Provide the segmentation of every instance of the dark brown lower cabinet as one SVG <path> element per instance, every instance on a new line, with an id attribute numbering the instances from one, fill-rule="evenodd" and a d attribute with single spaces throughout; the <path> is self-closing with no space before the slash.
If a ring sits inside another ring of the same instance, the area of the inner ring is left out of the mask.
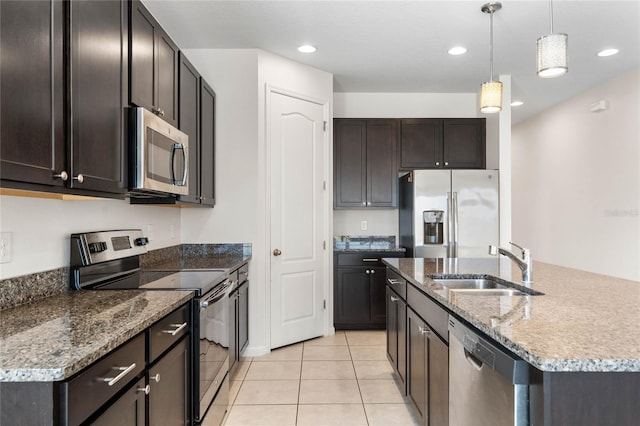
<path id="1" fill-rule="evenodd" d="M 386 325 L 386 269 L 381 260 L 382 258 L 403 257 L 405 253 L 394 251 L 364 251 L 357 253 L 351 252 L 335 254 L 334 291 L 334 325 L 336 329 L 384 329 Z"/>
<path id="2" fill-rule="evenodd" d="M 189 381 L 190 367 L 188 338 L 184 338 L 181 342 L 165 355 L 153 366 L 148 371 L 149 394 L 148 399 L 149 425 L 189 425 L 190 414 Z"/>
<path id="3" fill-rule="evenodd" d="M 407 313 L 407 394 L 418 415 L 422 424 L 426 426 L 448 426 L 448 346 L 428 325 L 422 318 L 409 307 Z"/>
<path id="4" fill-rule="evenodd" d="M 138 382 L 134 383 L 128 390 L 101 415 L 94 421 L 91 424 L 95 426 L 141 426 L 145 424 L 145 418 L 146 396 L 144 391 L 145 387 L 145 379 L 141 378 Z"/>

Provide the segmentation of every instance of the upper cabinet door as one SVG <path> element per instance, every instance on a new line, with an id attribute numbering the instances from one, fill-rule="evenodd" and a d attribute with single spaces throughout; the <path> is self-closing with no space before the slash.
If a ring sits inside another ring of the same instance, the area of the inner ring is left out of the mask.
<path id="1" fill-rule="evenodd" d="M 131 29 L 130 34 L 130 104 L 145 107 L 176 127 L 178 126 L 178 75 L 179 49 L 139 0 L 133 0 L 130 4 Z"/>
<path id="2" fill-rule="evenodd" d="M 398 164 L 397 160 L 398 126 L 397 120 L 389 119 L 385 120 L 367 120 L 366 132 L 367 138 L 367 192 L 367 207 L 385 207 L 390 208 L 397 207 L 398 181 Z"/>
<path id="3" fill-rule="evenodd" d="M 125 126 L 127 98 L 126 60 L 122 34 L 127 35 L 127 10 L 125 2 L 108 0 L 100 1 L 79 0 L 70 2 L 70 92 L 69 156 L 72 160 L 70 171 L 70 186 L 74 188 L 116 193 L 123 193 L 127 190 L 126 181 L 126 142 Z"/>
<path id="4" fill-rule="evenodd" d="M 366 151 L 367 133 L 366 120 L 350 119 L 334 119 L 334 207 L 366 207 L 366 172 L 367 174 Z"/>
<path id="5" fill-rule="evenodd" d="M 200 77 L 201 91 L 201 103 L 200 112 L 201 134 L 200 165 L 200 186 L 201 204 L 213 207 L 215 203 L 215 93 L 211 87 Z"/>
<path id="6" fill-rule="evenodd" d="M 63 179 L 54 177 L 65 170 L 64 109 L 63 4 L 62 0 L 42 1 L 9 1 L 1 0 L 0 5 L 0 110 L 0 177 L 4 180 L 59 186 L 65 186 Z"/>
<path id="7" fill-rule="evenodd" d="M 486 160 L 486 119 L 482 118 L 462 118 L 458 119 L 445 119 L 443 125 L 444 148 L 443 157 L 445 167 L 450 168 L 463 168 L 467 169 L 478 168 L 485 168 Z"/>
<path id="8" fill-rule="evenodd" d="M 405 169 L 443 168 L 444 166 L 442 158 L 443 154 L 443 140 L 442 119 L 435 119 L 419 118 L 417 119 L 403 119 L 401 122 L 401 157 L 400 168 Z"/>
<path id="9" fill-rule="evenodd" d="M 188 135 L 189 141 L 188 177 L 189 185 L 189 194 L 179 196 L 180 201 L 195 203 L 200 203 L 199 165 L 200 149 L 200 76 L 188 59 L 181 52 L 180 56 L 179 79 L 179 129 Z"/>

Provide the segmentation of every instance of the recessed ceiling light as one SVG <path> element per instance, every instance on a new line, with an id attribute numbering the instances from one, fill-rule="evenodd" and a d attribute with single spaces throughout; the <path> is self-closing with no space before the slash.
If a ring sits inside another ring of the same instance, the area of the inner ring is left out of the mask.
<path id="1" fill-rule="evenodd" d="M 511 106 L 514 107 L 522 106 L 525 103 L 522 101 L 517 100 L 510 103 Z"/>
<path id="2" fill-rule="evenodd" d="M 453 55 L 461 55 L 466 53 L 467 51 L 468 50 L 464 47 L 460 46 L 457 46 L 450 49 L 449 48 L 448 54 Z"/>
<path id="3" fill-rule="evenodd" d="M 619 51 L 618 49 L 612 48 L 607 48 L 609 49 L 604 49 L 598 52 L 597 55 L 597 56 L 602 57 L 606 57 L 614 55 L 618 53 Z"/>
<path id="4" fill-rule="evenodd" d="M 298 47 L 297 50 L 302 53 L 313 53 L 317 50 L 315 46 L 309 45 L 302 45 Z"/>

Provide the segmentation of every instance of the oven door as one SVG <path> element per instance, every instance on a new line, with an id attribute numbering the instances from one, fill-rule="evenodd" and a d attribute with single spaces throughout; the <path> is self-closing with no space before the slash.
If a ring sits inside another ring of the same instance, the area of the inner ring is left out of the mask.
<path id="1" fill-rule="evenodd" d="M 225 380 L 228 372 L 229 352 L 229 300 L 228 293 L 231 288 L 230 281 L 226 280 L 201 298 L 199 304 L 199 336 L 198 351 L 199 357 L 196 361 L 197 372 L 194 378 L 199 378 L 198 383 L 194 383 L 196 391 L 195 406 L 195 412 L 196 421 L 200 422 L 211 405 L 211 412 L 208 417 L 223 416 L 228 404 L 228 389 L 224 389 L 225 383 L 228 388 L 228 380 Z"/>

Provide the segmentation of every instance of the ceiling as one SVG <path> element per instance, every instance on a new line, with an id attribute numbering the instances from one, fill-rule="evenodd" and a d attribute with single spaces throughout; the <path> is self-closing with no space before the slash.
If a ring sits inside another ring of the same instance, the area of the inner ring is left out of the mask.
<path id="1" fill-rule="evenodd" d="M 489 79 L 489 16 L 479 11 L 484 1 L 373 1 L 299 0 L 295 1 L 143 0 L 145 4 L 181 48 L 257 48 L 333 73 L 335 92 L 398 92 L 477 93 L 481 83 Z M 512 110 L 512 121 L 516 123 L 600 83 L 640 66 L 640 0 L 594 1 L 557 0 L 553 3 L 555 31 L 569 34 L 569 74 L 555 79 L 541 79 L 536 76 L 536 38 L 549 32 L 549 2 L 545 0 L 525 1 L 505 0 L 501 10 L 494 14 L 494 75 L 512 75 L 512 98 L 522 100 L 525 104 Z M 617 47 L 621 53 L 607 58 L 597 58 L 596 52 L 607 47 Z M 296 47 L 307 42 L 318 48 L 315 54 L 298 54 Z M 461 56 L 447 55 L 448 48 L 464 45 L 469 51 Z"/>

